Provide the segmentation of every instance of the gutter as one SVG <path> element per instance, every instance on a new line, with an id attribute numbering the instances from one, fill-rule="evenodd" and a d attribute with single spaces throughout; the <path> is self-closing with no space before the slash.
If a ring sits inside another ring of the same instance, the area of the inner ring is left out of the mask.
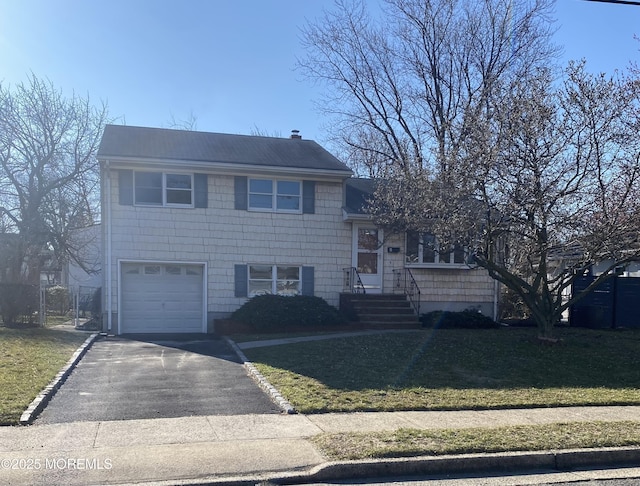
<path id="1" fill-rule="evenodd" d="M 179 166 L 183 170 L 199 170 L 204 172 L 228 175 L 280 175 L 284 173 L 292 177 L 304 177 L 324 181 L 344 180 L 353 176 L 352 170 L 311 168 L 278 166 L 272 166 L 237 162 L 233 163 L 225 162 L 166 159 L 114 156 L 109 156 L 109 161 L 114 164 L 115 168 L 140 169 L 159 168 L 157 169 L 170 168 L 174 170 Z"/>

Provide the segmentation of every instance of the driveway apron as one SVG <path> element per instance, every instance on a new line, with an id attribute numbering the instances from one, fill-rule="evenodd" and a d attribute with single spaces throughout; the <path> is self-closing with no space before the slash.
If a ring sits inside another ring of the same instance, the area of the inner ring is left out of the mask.
<path id="1" fill-rule="evenodd" d="M 182 417 L 186 416 L 279 413 L 279 409 L 248 375 L 238 357 L 225 341 L 208 336 L 147 336 L 138 338 L 108 337 L 96 341 L 36 420 L 38 424 L 58 423 L 80 421 L 101 421 Z"/>

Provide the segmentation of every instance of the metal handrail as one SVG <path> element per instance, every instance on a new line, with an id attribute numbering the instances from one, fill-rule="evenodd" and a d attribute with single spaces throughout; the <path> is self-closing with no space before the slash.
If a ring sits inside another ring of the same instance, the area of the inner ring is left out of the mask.
<path id="1" fill-rule="evenodd" d="M 420 311 L 420 307 L 421 291 L 410 269 L 406 268 L 393 270 L 394 276 L 394 289 L 403 292 L 409 300 L 416 314 L 419 315 Z"/>
<path id="2" fill-rule="evenodd" d="M 366 290 L 359 274 L 356 267 L 349 267 L 343 269 L 345 275 L 344 286 L 344 291 L 350 293 L 359 293 L 366 294 Z"/>

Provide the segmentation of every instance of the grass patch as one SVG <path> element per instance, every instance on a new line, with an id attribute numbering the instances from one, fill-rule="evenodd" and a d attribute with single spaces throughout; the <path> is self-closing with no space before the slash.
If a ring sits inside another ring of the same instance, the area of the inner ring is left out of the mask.
<path id="1" fill-rule="evenodd" d="M 235 343 L 243 343 L 257 341 L 269 340 L 286 339 L 299 337 L 318 336 L 343 333 L 346 332 L 358 332 L 356 331 L 346 331 L 348 330 L 340 331 L 333 330 L 332 331 L 300 332 L 264 333 L 236 334 L 229 336 Z"/>
<path id="2" fill-rule="evenodd" d="M 22 413 L 37 395 L 55 376 L 79 346 L 86 339 L 87 335 L 41 328 L 21 329 L 0 328 L 0 425 L 10 425 L 17 424 Z"/>
<path id="3" fill-rule="evenodd" d="M 535 329 L 507 329 L 489 330 L 438 329 L 404 333 L 351 337 L 244 350 L 248 357 L 274 386 L 302 413 L 365 411 L 487 409 L 550 406 L 640 404 L 640 330 L 617 331 L 564 328 L 556 332 L 563 342 L 553 346 L 540 345 Z"/>
<path id="4" fill-rule="evenodd" d="M 634 446 L 640 445 L 640 422 L 621 421 L 616 422 L 563 423 L 539 425 L 509 426 L 493 428 L 443 429 L 432 430 L 402 429 L 391 432 L 325 434 L 312 438 L 312 442 L 331 460 L 350 460 L 412 456 L 549 450 L 587 448 Z"/>

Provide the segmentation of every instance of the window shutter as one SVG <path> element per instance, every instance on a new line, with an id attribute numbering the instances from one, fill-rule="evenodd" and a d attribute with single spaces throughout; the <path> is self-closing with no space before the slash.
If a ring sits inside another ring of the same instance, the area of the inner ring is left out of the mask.
<path id="1" fill-rule="evenodd" d="M 236 176 L 234 181 L 235 187 L 234 195 L 235 201 L 234 206 L 236 210 L 248 210 L 248 194 L 247 177 L 243 176 Z"/>
<path id="2" fill-rule="evenodd" d="M 303 199 L 302 204 L 303 214 L 315 214 L 315 181 L 305 180 L 303 183 L 302 191 Z"/>
<path id="3" fill-rule="evenodd" d="M 207 174 L 197 173 L 194 176 L 194 204 L 196 208 L 208 208 L 208 178 Z"/>
<path id="4" fill-rule="evenodd" d="M 234 293 L 235 297 L 248 297 L 248 266 L 239 264 L 234 266 L 234 287 L 235 285 Z"/>
<path id="5" fill-rule="evenodd" d="M 314 267 L 308 267 L 302 266 L 302 274 L 301 279 L 302 287 L 301 291 L 302 295 L 313 296 L 314 294 Z"/>
<path id="6" fill-rule="evenodd" d="M 119 170 L 119 182 L 118 180 L 119 188 L 119 205 L 133 205 L 133 170 Z"/>

